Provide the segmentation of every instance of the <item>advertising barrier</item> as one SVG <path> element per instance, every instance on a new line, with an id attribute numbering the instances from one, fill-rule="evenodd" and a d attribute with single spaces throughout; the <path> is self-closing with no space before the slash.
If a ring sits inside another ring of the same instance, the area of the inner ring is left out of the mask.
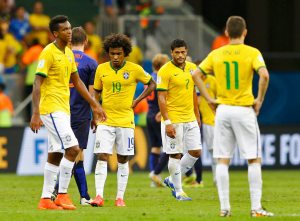
<path id="1" fill-rule="evenodd" d="M 29 128 L 15 127 L 17 128 L 0 128 L 0 173 L 16 173 L 19 175 L 42 175 L 45 162 L 47 158 L 47 132 L 43 127 L 38 134 L 34 134 Z M 269 126 L 271 127 L 261 127 L 261 137 L 263 157 L 262 158 L 264 168 L 273 169 L 293 169 L 300 168 L 300 127 L 295 126 L 281 127 Z M 130 161 L 130 167 L 131 171 L 148 170 L 148 165 L 149 143 L 146 129 L 141 127 L 137 126 L 135 130 L 135 154 Z M 95 135 L 91 131 L 86 152 L 85 153 L 85 159 L 84 163 L 87 174 L 94 171 L 96 158 L 93 153 Z M 247 162 L 239 157 L 238 151 L 236 151 L 231 163 L 231 169 L 241 169 L 246 168 Z M 211 158 L 208 152 L 204 146 L 202 154 L 202 161 L 204 168 L 209 168 L 211 162 Z M 116 155 L 112 155 L 108 164 L 111 171 L 117 171 Z"/>

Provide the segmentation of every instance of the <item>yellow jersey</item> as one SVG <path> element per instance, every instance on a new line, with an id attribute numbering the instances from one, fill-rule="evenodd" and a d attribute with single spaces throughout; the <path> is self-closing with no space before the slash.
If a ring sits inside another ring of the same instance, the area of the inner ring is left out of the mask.
<path id="1" fill-rule="evenodd" d="M 194 112 L 194 104 L 193 100 L 194 86 L 195 86 L 192 78 L 192 73 L 196 70 L 197 66 L 191 62 L 187 62 L 183 70 L 177 66 L 171 61 L 164 64 L 158 72 L 157 77 L 157 90 L 163 91 L 167 91 L 166 105 L 169 118 L 172 123 L 181 123 L 190 122 L 196 120 Z"/>
<path id="2" fill-rule="evenodd" d="M 258 71 L 260 67 L 265 67 L 265 63 L 263 58 L 259 50 L 250 46 L 243 44 L 229 44 L 213 51 L 205 58 L 199 66 L 202 72 L 207 74 L 213 72 L 216 78 L 217 82 L 217 103 L 222 104 L 242 106 L 249 106 L 253 105 L 254 99 L 252 91 L 252 87 L 253 73 Z"/>
<path id="3" fill-rule="evenodd" d="M 103 45 L 102 40 L 100 36 L 96 34 L 91 34 L 93 35 L 87 35 L 88 39 L 88 40 L 91 44 L 91 48 L 97 55 L 98 57 L 102 52 Z"/>
<path id="4" fill-rule="evenodd" d="M 209 125 L 214 126 L 215 120 L 215 114 L 211 108 L 208 104 L 205 98 L 200 94 L 200 99 L 199 108 L 201 115 L 202 119 L 202 123 L 205 124 Z M 215 77 L 211 75 L 206 75 L 206 79 L 204 80 L 204 84 L 209 94 L 212 98 L 216 98 L 217 94 L 217 83 Z"/>
<path id="5" fill-rule="evenodd" d="M 70 115 L 70 107 L 69 100 L 70 94 L 69 83 L 70 77 L 72 73 L 77 72 L 77 70 L 73 53 L 69 47 L 65 47 L 65 54 L 53 43 L 51 43 L 44 48 L 39 57 L 36 73 L 38 75 L 44 76 L 45 78 L 41 86 L 40 110 L 40 114 L 48 114 L 57 111 L 62 111 Z"/>
<path id="6" fill-rule="evenodd" d="M 130 53 L 126 59 L 126 60 L 137 64 L 141 64 L 143 60 L 143 55 L 141 49 L 137 46 L 133 46 L 132 49 L 131 53 Z"/>
<path id="7" fill-rule="evenodd" d="M 5 68 L 10 68 L 14 67 L 17 63 L 17 54 L 19 54 L 22 50 L 22 46 L 16 39 L 12 34 L 8 33 L 4 35 L 4 40 L 6 43 L 6 50 L 10 49 L 10 53 L 8 53 L 7 52 L 6 57 L 4 60 L 4 64 Z"/>
<path id="8" fill-rule="evenodd" d="M 46 15 L 42 14 L 31 14 L 29 17 L 29 22 L 31 26 L 35 27 L 39 27 L 48 28 L 50 21 L 50 17 Z M 44 46 L 48 44 L 48 31 L 46 30 L 32 30 L 30 34 L 31 39 L 37 38 L 39 40 L 40 44 L 44 45 Z"/>
<path id="9" fill-rule="evenodd" d="M 99 91 L 102 91 L 102 106 L 107 116 L 107 120 L 98 124 L 101 124 L 117 127 L 131 128 L 135 128 L 134 121 L 134 113 L 131 107 L 132 105 L 137 83 L 140 81 L 144 84 L 148 84 L 151 80 L 151 76 L 140 66 L 131 62 L 125 61 L 122 67 L 118 69 L 113 68 L 110 62 L 108 62 L 98 65 L 95 76 L 94 84 L 94 88 Z"/>

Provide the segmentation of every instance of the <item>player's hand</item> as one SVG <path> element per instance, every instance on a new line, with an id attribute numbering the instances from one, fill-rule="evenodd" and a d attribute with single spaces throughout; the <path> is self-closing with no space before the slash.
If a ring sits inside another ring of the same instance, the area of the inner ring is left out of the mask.
<path id="1" fill-rule="evenodd" d="M 155 116 L 156 123 L 157 122 L 161 122 L 161 112 L 158 112 Z"/>
<path id="2" fill-rule="evenodd" d="M 166 124 L 166 128 L 165 126 L 167 136 L 169 136 L 171 138 L 175 138 L 176 134 L 176 131 L 173 125 L 171 124 L 167 125 Z"/>
<path id="3" fill-rule="evenodd" d="M 42 125 L 43 127 L 43 123 L 41 119 L 39 114 L 33 114 L 31 119 L 30 126 L 31 130 L 35 133 L 38 133 L 38 129 L 39 130 Z"/>
<path id="4" fill-rule="evenodd" d="M 214 99 L 210 99 L 208 100 L 207 101 L 207 102 L 210 107 L 214 113 L 216 112 L 217 104 L 216 100 Z"/>
<path id="5" fill-rule="evenodd" d="M 133 100 L 133 102 L 131 108 L 134 109 L 137 105 L 138 104 L 137 100 Z"/>
<path id="6" fill-rule="evenodd" d="M 254 102 L 253 107 L 256 114 L 258 116 L 262 105 L 262 101 L 261 101 L 257 99 L 255 99 Z"/>
<path id="7" fill-rule="evenodd" d="M 91 121 L 90 126 L 91 124 L 91 128 L 93 131 L 93 133 L 95 133 L 97 128 L 97 124 L 95 119 L 93 118 Z"/>
<path id="8" fill-rule="evenodd" d="M 201 122 L 200 118 L 198 120 L 197 118 L 197 122 L 200 129 L 201 126 Z"/>
<path id="9" fill-rule="evenodd" d="M 95 121 L 95 123 L 100 122 L 104 122 L 107 118 L 106 114 L 103 109 L 100 105 L 101 104 L 96 103 L 98 104 L 94 107 L 92 106 L 93 117 Z"/>

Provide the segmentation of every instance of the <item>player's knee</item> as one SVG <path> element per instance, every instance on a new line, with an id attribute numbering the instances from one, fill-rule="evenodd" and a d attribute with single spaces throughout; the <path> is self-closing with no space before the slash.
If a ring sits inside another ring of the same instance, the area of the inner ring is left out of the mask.
<path id="1" fill-rule="evenodd" d="M 193 157 L 198 158 L 201 156 L 201 150 L 192 150 L 190 152 L 189 150 L 189 154 Z"/>
<path id="2" fill-rule="evenodd" d="M 118 161 L 119 163 L 123 164 L 128 162 L 129 158 L 128 156 L 122 155 L 117 155 Z"/>
<path id="3" fill-rule="evenodd" d="M 65 155 L 67 159 L 74 161 L 79 153 L 80 152 L 80 148 L 77 146 L 73 146 L 75 147 L 71 147 L 65 150 Z"/>
<path id="4" fill-rule="evenodd" d="M 108 161 L 109 157 L 109 155 L 104 153 L 99 153 L 101 154 L 97 154 L 97 160 L 104 161 Z"/>

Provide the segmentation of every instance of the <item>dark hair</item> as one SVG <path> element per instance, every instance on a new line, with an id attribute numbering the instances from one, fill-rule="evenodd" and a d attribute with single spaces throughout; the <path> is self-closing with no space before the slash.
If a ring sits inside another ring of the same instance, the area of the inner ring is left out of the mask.
<path id="1" fill-rule="evenodd" d="M 108 36 L 107 36 L 104 41 L 104 48 L 107 54 L 108 52 L 109 54 L 109 48 L 123 48 L 125 57 L 127 57 L 130 53 L 132 51 L 132 47 L 130 39 L 125 35 L 123 34 L 112 34 Z"/>
<path id="2" fill-rule="evenodd" d="M 59 27 L 59 24 L 68 21 L 68 17 L 64 15 L 59 15 L 52 17 L 50 22 L 49 24 L 49 28 L 52 34 L 54 31 L 58 31 Z"/>
<path id="3" fill-rule="evenodd" d="M 171 51 L 172 51 L 176 48 L 183 47 L 187 48 L 187 45 L 185 41 L 181 39 L 176 39 L 172 41 L 171 46 Z"/>
<path id="4" fill-rule="evenodd" d="M 72 39 L 71 41 L 72 45 L 81 45 L 86 41 L 87 37 L 86 33 L 82 27 L 81 26 L 79 27 L 74 27 L 72 30 Z"/>
<path id="5" fill-rule="evenodd" d="M 240 16 L 230 16 L 227 20 L 226 25 L 226 29 L 230 38 L 237 38 L 241 37 L 243 32 L 246 28 L 246 23 L 244 19 Z"/>

